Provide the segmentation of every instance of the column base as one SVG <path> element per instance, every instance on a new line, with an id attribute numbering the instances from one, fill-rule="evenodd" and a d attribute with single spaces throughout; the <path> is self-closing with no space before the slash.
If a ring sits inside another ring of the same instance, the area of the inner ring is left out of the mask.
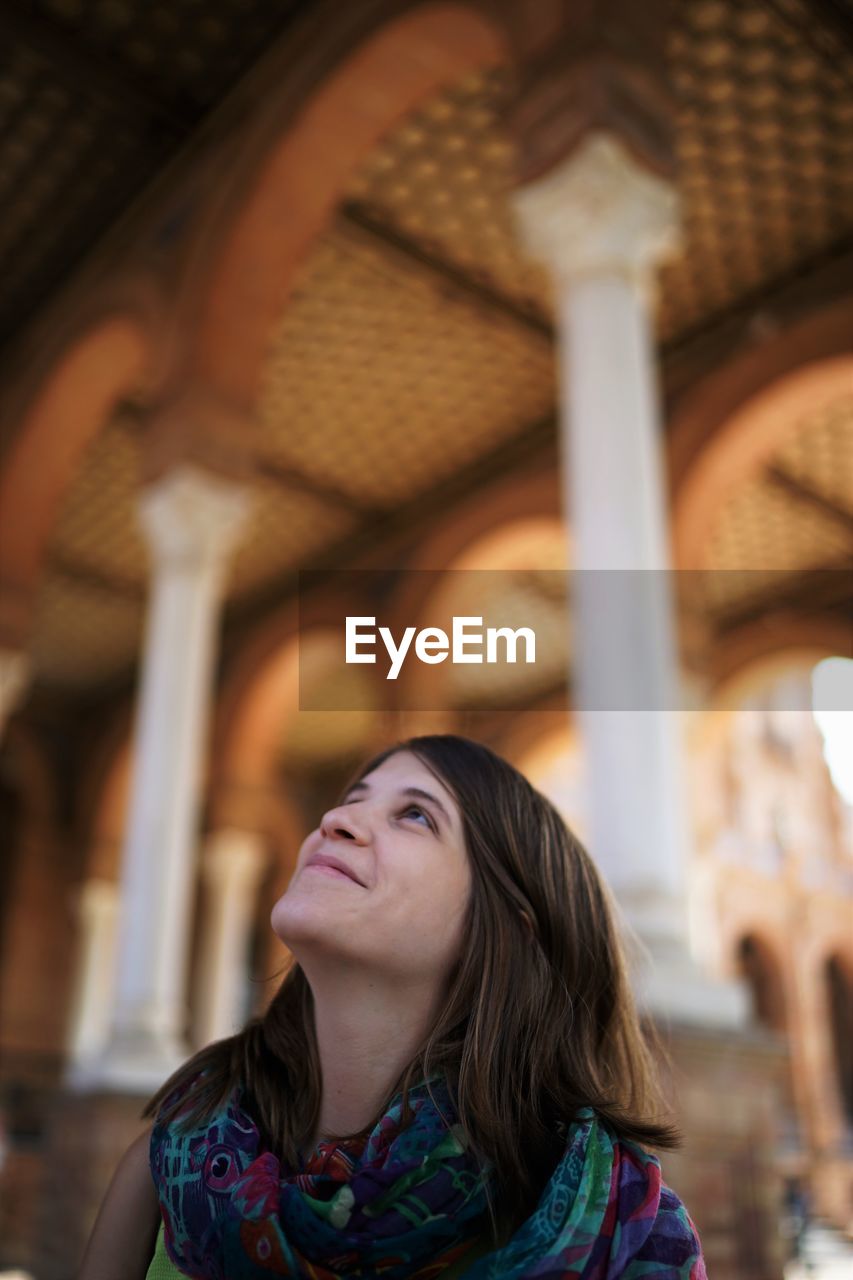
<path id="1" fill-rule="evenodd" d="M 708 1276 L 745 1280 L 781 1280 L 785 1262 L 785 1243 L 779 1227 L 783 1209 L 783 1181 L 779 1165 L 779 1140 L 790 1124 L 789 1061 L 783 1039 L 757 1027 L 736 1031 L 680 1025 L 667 1021 L 660 1027 L 664 1059 L 661 1064 L 665 1094 L 686 1141 L 680 1150 L 659 1152 L 664 1180 L 681 1198 L 695 1224 L 702 1243 Z"/>
<path id="2" fill-rule="evenodd" d="M 710 1030 L 744 1030 L 751 1023 L 751 1001 L 744 983 L 710 975 L 699 967 L 683 943 L 677 940 L 644 939 L 640 935 L 639 944 L 630 949 L 632 984 L 639 1012 L 659 1022 L 668 1022 Z"/>
<path id="3" fill-rule="evenodd" d="M 64 1079 L 67 1088 L 77 1093 L 100 1091 L 143 1094 L 155 1092 L 172 1073 L 185 1062 L 192 1053 L 189 1046 L 181 1037 L 140 1029 L 117 1032 L 101 1054 L 69 1064 Z"/>
<path id="4" fill-rule="evenodd" d="M 751 1000 L 745 984 L 737 980 L 725 979 L 709 973 L 699 965 L 691 952 L 684 925 L 684 904 L 679 898 L 661 892 L 634 889 L 621 891 L 615 903 L 632 985 L 639 1012 L 655 1019 L 710 1030 L 742 1030 L 751 1023 Z"/>

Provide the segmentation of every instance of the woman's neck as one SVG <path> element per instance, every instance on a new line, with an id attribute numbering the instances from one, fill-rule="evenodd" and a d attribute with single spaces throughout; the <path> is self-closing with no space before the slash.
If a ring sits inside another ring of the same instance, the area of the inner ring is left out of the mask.
<path id="1" fill-rule="evenodd" d="M 348 973 L 344 978 L 339 974 L 333 979 L 311 974 L 315 1026 L 322 1078 L 321 1106 L 313 1145 L 326 1137 L 340 1137 L 360 1132 L 369 1124 L 420 1045 L 434 1015 L 435 991 L 413 987 L 388 989 L 372 976 Z"/>

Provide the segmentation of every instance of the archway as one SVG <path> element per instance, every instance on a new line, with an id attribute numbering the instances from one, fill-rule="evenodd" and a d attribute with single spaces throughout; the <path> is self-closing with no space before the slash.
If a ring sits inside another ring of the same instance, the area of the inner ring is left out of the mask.
<path id="1" fill-rule="evenodd" d="M 853 312 L 848 299 L 817 312 L 760 345 L 731 360 L 694 384 L 675 406 L 668 428 L 668 458 L 672 507 L 673 562 L 678 569 L 706 568 L 706 539 L 712 520 L 734 488 L 756 474 L 781 444 L 803 422 L 831 404 L 853 395 L 853 359 L 848 348 Z"/>
<path id="2" fill-rule="evenodd" d="M 737 945 L 737 956 L 739 969 L 747 984 L 751 994 L 753 1015 L 758 1024 L 781 1034 L 787 1034 L 788 1017 L 782 976 L 773 951 L 759 935 L 750 932 L 742 936 Z"/>
<path id="3" fill-rule="evenodd" d="M 297 267 L 336 207 L 348 181 L 364 157 L 388 128 L 437 89 L 468 73 L 508 59 L 508 35 L 478 7 L 461 4 L 425 4 L 389 19 L 379 9 L 361 17 L 361 32 L 345 31 L 336 14 L 333 39 L 315 43 L 310 56 L 314 81 L 308 79 L 304 65 L 298 79 L 299 99 L 294 99 L 294 78 L 271 69 L 264 90 L 265 112 L 244 147 L 252 158 L 253 172 L 242 172 L 243 189 L 250 188 L 249 197 L 233 212 L 213 262 L 206 265 L 211 280 L 201 312 L 198 344 L 193 358 L 195 369 L 236 402 L 250 406 L 256 399 L 270 331 L 282 311 Z"/>
<path id="4" fill-rule="evenodd" d="M 454 616 L 482 616 L 484 623 L 533 630 L 535 637 L 535 671 L 532 677 L 523 659 L 530 656 L 521 638 L 516 644 L 515 665 L 500 663 L 504 651 L 496 644 L 499 662 L 491 668 L 485 662 L 457 667 L 446 661 L 439 667 L 408 664 L 400 678 L 401 706 L 410 707 L 433 705 L 469 706 L 473 710 L 483 698 L 485 706 L 530 704 L 564 686 L 568 667 L 565 649 L 567 613 L 567 546 L 565 529 L 557 516 L 527 513 L 485 527 L 440 568 L 436 563 L 434 571 L 410 573 L 392 604 L 392 631 L 409 626 L 441 627 L 449 636 Z"/>
<path id="5" fill-rule="evenodd" d="M 136 319 L 119 315 L 95 327 L 65 352 L 29 409 L 0 472 L 0 584 L 12 599 L 13 618 L 5 620 L 7 629 L 18 632 L 12 639 L 20 643 L 28 628 L 32 593 L 39 574 L 43 554 L 63 495 L 84 452 L 120 398 L 138 388 L 153 354 L 149 337 Z"/>
<path id="6" fill-rule="evenodd" d="M 848 1130 L 853 1130 L 853 976 L 849 965 L 845 963 L 840 955 L 834 954 L 825 961 L 824 972 L 833 1060 L 843 1122 Z"/>

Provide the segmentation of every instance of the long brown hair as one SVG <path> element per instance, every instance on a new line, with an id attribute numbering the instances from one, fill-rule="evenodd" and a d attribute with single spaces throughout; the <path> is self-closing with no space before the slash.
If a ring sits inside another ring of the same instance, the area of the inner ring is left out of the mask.
<path id="1" fill-rule="evenodd" d="M 375 1126 L 397 1092 L 403 1092 L 404 1120 L 409 1119 L 408 1089 L 438 1071 L 444 1075 L 475 1158 L 493 1163 L 495 1180 L 489 1205 L 496 1237 L 504 1240 L 530 1214 L 564 1148 L 565 1129 L 581 1106 L 592 1106 L 617 1134 L 649 1147 L 673 1148 L 682 1142 L 662 1100 L 648 1038 L 659 1055 L 663 1050 L 652 1027 L 642 1029 L 634 1004 L 610 895 L 590 856 L 553 806 L 514 767 L 480 743 L 453 734 L 411 738 L 380 753 L 357 770 L 342 795 L 395 752 L 409 751 L 443 783 L 459 806 L 473 879 L 462 952 L 450 977 L 440 1015 L 364 1132 Z M 315 1131 L 321 1102 L 321 1071 L 314 1028 L 312 992 L 300 965 L 292 962 L 265 1014 L 252 1018 L 240 1032 L 206 1046 L 180 1067 L 149 1100 L 141 1116 L 154 1116 L 169 1094 L 206 1068 L 184 1123 L 197 1126 L 222 1104 L 235 1083 L 241 1083 L 266 1143 L 288 1166 L 297 1165 L 299 1150 Z M 178 1106 L 160 1110 L 159 1120 L 168 1121 Z"/>

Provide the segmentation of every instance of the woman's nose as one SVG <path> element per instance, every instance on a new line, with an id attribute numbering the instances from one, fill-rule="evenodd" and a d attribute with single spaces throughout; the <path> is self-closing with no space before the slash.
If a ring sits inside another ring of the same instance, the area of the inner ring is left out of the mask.
<path id="1" fill-rule="evenodd" d="M 343 807 L 337 807 L 328 811 L 323 817 L 320 824 L 321 834 L 328 839 L 334 836 L 355 841 L 361 843 L 365 842 L 366 836 L 364 824 L 358 821 L 350 809 Z"/>

